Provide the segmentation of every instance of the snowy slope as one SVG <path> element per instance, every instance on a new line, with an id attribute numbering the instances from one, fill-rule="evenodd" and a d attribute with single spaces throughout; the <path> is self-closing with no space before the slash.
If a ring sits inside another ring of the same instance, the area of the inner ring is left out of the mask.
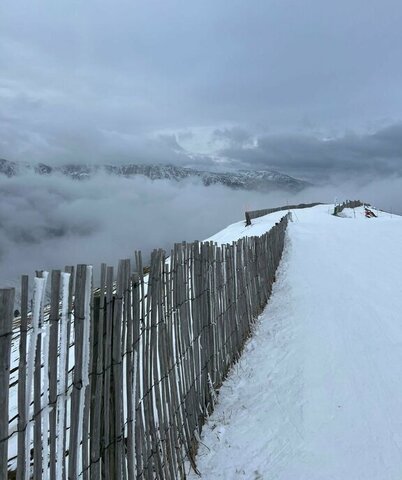
<path id="1" fill-rule="evenodd" d="M 249 342 L 241 359 L 222 388 L 216 410 L 205 427 L 197 461 L 203 479 L 279 479 L 283 480 L 370 479 L 399 479 L 402 468 L 402 326 L 399 313 L 402 309 L 402 258 L 398 243 L 402 233 L 402 218 L 380 212 L 379 219 L 365 219 L 361 209 L 343 211 L 344 219 L 330 216 L 332 205 L 294 211 L 294 222 L 289 225 L 287 245 L 272 298 L 253 339 Z M 229 226 L 209 239 L 218 243 L 229 243 L 246 235 L 260 235 L 271 228 L 287 212 L 278 212 L 258 219 L 248 228 L 243 220 Z M 16 413 L 16 387 L 11 400 L 10 413 Z M 16 342 L 13 347 L 13 366 L 17 366 L 18 350 Z M 11 437 L 10 454 L 16 451 L 16 437 Z"/>
<path id="2" fill-rule="evenodd" d="M 402 478 L 402 254 L 400 246 L 402 235 L 402 218 L 380 212 L 379 219 L 365 219 L 361 208 L 356 210 L 356 219 L 352 211 L 344 210 L 345 219 L 330 216 L 327 205 L 309 209 L 296 211 L 297 216 L 289 226 L 287 244 L 271 300 L 241 359 L 221 389 L 218 405 L 204 428 L 197 463 L 203 479 L 326 480 L 394 480 Z M 227 239 L 237 228 L 232 226 L 218 235 Z M 273 220 L 268 216 L 258 220 L 271 224 Z"/>
<path id="3" fill-rule="evenodd" d="M 280 211 L 273 214 L 258 218 L 252 221 L 252 225 L 248 226 L 245 225 L 245 220 L 240 221 L 230 225 L 221 231 L 205 240 L 215 242 L 219 244 L 231 243 L 247 236 L 261 236 L 273 227 L 288 211 Z"/>

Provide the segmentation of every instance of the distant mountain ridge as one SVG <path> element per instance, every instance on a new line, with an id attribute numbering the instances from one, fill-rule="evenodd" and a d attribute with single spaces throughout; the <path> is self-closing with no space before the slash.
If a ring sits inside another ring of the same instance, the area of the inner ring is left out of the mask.
<path id="1" fill-rule="evenodd" d="M 72 164 L 57 166 L 50 166 L 42 163 L 34 164 L 15 162 L 0 158 L 0 174 L 10 178 L 25 173 L 32 172 L 39 175 L 50 175 L 54 173 L 60 173 L 75 180 L 84 180 L 99 172 L 105 172 L 116 176 L 132 177 L 141 175 L 153 180 L 160 180 L 164 179 L 178 181 L 199 177 L 205 186 L 220 184 L 233 189 L 265 191 L 279 190 L 299 191 L 311 185 L 307 182 L 275 171 L 265 170 L 242 170 L 231 172 L 212 172 L 171 165 L 153 164 L 95 165 L 76 165 Z"/>

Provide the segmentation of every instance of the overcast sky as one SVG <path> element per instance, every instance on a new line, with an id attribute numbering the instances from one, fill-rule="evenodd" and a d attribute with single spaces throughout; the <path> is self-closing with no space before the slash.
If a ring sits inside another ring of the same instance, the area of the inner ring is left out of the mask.
<path id="1" fill-rule="evenodd" d="M 0 156 L 15 160 L 31 160 L 55 163 L 119 161 L 189 163 L 188 152 L 193 153 L 193 163 L 210 168 L 218 161 L 225 166 L 265 168 L 271 167 L 301 176 L 322 176 L 325 169 L 345 168 L 356 173 L 366 164 L 375 172 L 400 171 L 402 113 L 402 2 L 398 0 L 292 0 L 204 0 L 200 1 L 70 0 L 3 0 L 0 9 Z"/>
<path id="2" fill-rule="evenodd" d="M 208 169 L 271 168 L 312 181 L 315 186 L 290 199 L 287 192 L 265 194 L 232 191 L 222 186 L 208 187 L 192 182 L 180 184 L 97 175 L 88 182 L 78 182 L 56 175 L 50 178 L 27 174 L 11 179 L 0 177 L 0 284 L 15 280 L 20 273 L 82 262 L 114 262 L 141 248 L 145 255 L 154 247 L 170 248 L 175 241 L 203 239 L 233 221 L 242 219 L 244 210 L 300 201 L 330 201 L 354 197 L 375 203 L 382 208 L 402 213 L 402 27 L 402 2 L 398 0 L 248 0 L 142 0 L 17 0 L 3 0 L 0 4 L 0 157 L 16 161 L 58 163 L 171 163 Z"/>

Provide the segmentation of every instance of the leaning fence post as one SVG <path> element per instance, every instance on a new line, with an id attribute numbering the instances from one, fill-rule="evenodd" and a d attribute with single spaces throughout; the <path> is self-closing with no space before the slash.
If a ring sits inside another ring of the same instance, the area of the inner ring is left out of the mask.
<path id="1" fill-rule="evenodd" d="M 9 411 L 9 388 L 10 366 L 11 341 L 12 337 L 12 325 L 15 290 L 13 287 L 6 289 L 0 289 L 0 393 L 0 478 L 6 479 L 8 474 L 8 449 Z"/>

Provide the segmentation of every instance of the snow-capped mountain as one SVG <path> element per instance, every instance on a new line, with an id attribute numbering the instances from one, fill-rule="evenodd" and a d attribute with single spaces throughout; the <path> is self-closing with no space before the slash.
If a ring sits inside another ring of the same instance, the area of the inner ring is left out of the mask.
<path id="1" fill-rule="evenodd" d="M 212 172 L 171 165 L 151 164 L 98 165 L 75 165 L 71 164 L 52 167 L 42 163 L 32 164 L 9 161 L 5 159 L 0 159 L 0 174 L 11 177 L 31 171 L 39 175 L 50 175 L 54 173 L 61 173 L 76 180 L 84 180 L 99 172 L 106 172 L 113 175 L 128 177 L 139 175 L 145 176 L 153 180 L 165 179 L 179 181 L 186 179 L 200 178 L 205 186 L 220 184 L 235 189 L 267 191 L 277 189 L 295 191 L 299 191 L 311 184 L 307 182 L 278 172 L 266 170 L 241 170 L 230 172 Z"/>

